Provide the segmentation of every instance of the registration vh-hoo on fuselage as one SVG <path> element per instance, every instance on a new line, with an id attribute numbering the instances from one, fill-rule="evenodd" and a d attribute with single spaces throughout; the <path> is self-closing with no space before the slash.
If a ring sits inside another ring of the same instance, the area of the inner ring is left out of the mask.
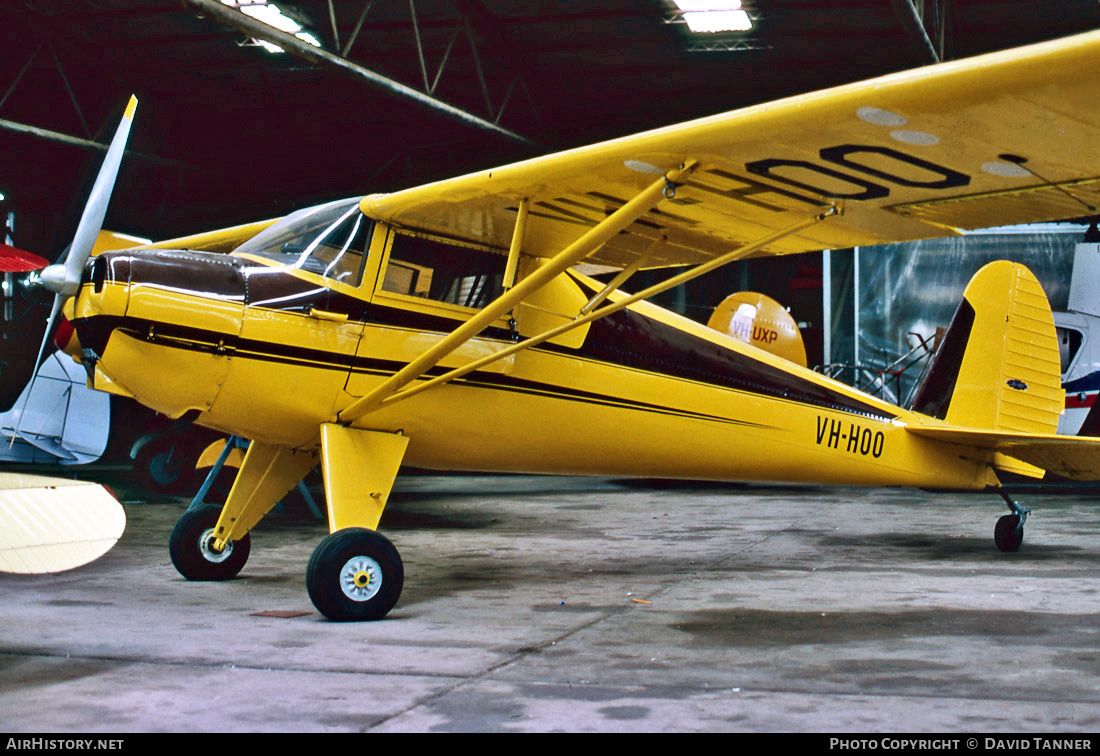
<path id="1" fill-rule="evenodd" d="M 1003 493 L 996 472 L 1100 479 L 1100 441 L 1055 435 L 1062 404 L 1057 337 L 1043 289 L 1026 267 L 996 262 L 975 274 L 911 408 L 896 407 L 751 344 L 645 302 L 648 297 L 734 260 L 958 233 L 955 229 L 1080 216 L 1096 200 L 1100 150 L 1093 108 L 1099 34 L 928 68 L 735 112 L 402 191 L 332 202 L 274 221 L 126 250 L 77 254 L 42 274 L 76 329 L 66 350 L 83 363 L 93 387 L 133 398 L 155 410 L 251 441 L 225 506 L 191 508 L 169 538 L 173 563 L 188 579 L 217 580 L 235 576 L 248 558 L 249 532 L 287 490 L 320 464 L 331 530 L 307 565 L 307 589 L 321 614 L 336 620 L 380 618 L 396 604 L 404 578 L 399 554 L 376 529 L 401 464 L 434 469 L 800 482 L 997 490 L 1012 510 L 997 523 L 995 541 L 1002 550 L 1019 549 L 1027 511 Z M 684 267 L 663 283 L 629 295 L 627 281 L 639 268 Z M 581 265 L 619 271 L 606 284 Z"/>

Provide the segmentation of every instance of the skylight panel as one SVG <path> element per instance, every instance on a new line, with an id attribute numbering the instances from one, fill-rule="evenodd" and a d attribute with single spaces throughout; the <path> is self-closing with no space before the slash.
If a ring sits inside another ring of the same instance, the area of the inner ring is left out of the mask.
<path id="1" fill-rule="evenodd" d="M 283 12 L 277 5 L 266 0 L 220 0 L 223 4 L 237 9 L 255 19 L 286 33 L 290 34 L 307 43 L 316 47 L 321 47 L 320 41 L 313 33 L 307 30 L 298 22 Z M 265 40 L 253 39 L 254 43 L 273 53 L 281 53 L 286 52 L 279 46 Z"/>
<path id="2" fill-rule="evenodd" d="M 684 21 L 693 33 L 714 33 L 734 31 L 750 31 L 753 27 L 752 22 L 739 0 L 673 0 L 681 12 Z"/>
<path id="3" fill-rule="evenodd" d="M 250 5 L 242 5 L 239 9 L 245 14 L 250 16 L 286 33 L 294 34 L 303 29 L 301 25 L 289 17 L 284 15 L 278 6 L 267 4 L 252 4 Z"/>

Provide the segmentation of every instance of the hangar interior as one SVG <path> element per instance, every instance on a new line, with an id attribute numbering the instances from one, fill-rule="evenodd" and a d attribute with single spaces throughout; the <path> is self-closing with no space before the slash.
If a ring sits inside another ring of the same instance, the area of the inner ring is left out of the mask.
<path id="1" fill-rule="evenodd" d="M 10 732 L 377 732 L 444 731 L 1095 732 L 1100 721 L 1100 644 L 1093 579 L 1100 564 L 1093 488 L 1035 497 L 1039 536 L 1020 553 L 998 553 L 989 537 L 996 495 L 924 490 L 533 476 L 411 475 L 399 478 L 384 526 L 400 542 L 409 581 L 386 622 L 323 622 L 302 591 L 302 564 L 327 525 L 305 487 L 256 532 L 257 553 L 241 575 L 217 584 L 180 577 L 165 547 L 193 497 L 150 441 L 143 476 L 108 477 L 129 518 L 118 546 L 86 568 L 55 575 L 0 575 L 4 629 L 0 653 L 0 728 Z M 54 261 L 63 255 L 115 125 L 132 92 L 142 101 L 105 225 L 117 233 L 158 240 L 269 218 L 329 200 L 392 190 L 831 86 L 1099 28 L 1100 4 L 1092 0 L 729 0 L 721 13 L 667 0 L 12 0 L 0 5 L 0 212 L 4 242 Z M 987 260 L 1008 257 L 1034 268 L 1057 310 L 1072 309 L 1072 258 L 1092 219 L 1085 215 L 1065 224 L 995 229 L 945 240 L 739 262 L 660 296 L 657 302 L 700 322 L 731 291 L 759 290 L 789 307 L 807 342 L 808 362 L 892 400 L 905 398 L 921 362 L 884 382 L 883 375 L 914 357 L 948 320 L 970 275 Z M 0 404 L 12 403 L 28 376 L 49 307 L 49 295 L 9 275 L 0 302 Z M 104 458 L 130 461 L 138 437 L 176 429 L 111 396 L 112 441 Z M 670 274 L 656 269 L 633 279 L 639 288 Z"/>
<path id="2" fill-rule="evenodd" d="M 233 2 L 226 0 L 17 0 L 0 8 L 8 42 L 0 54 L 0 201 L 9 243 L 53 260 L 67 245 L 109 134 L 129 94 L 138 94 L 142 108 L 107 218 L 107 229 L 156 240 L 278 216 L 322 201 L 400 188 L 873 76 L 1071 34 L 1097 26 L 1100 8 L 1090 0 L 1042 4 L 1013 0 L 776 0 L 729 4 L 729 30 L 706 30 L 719 14 L 694 15 L 671 0 L 604 2 L 491 2 L 487 0 L 321 0 Z M 859 385 L 859 375 L 838 366 L 880 371 L 905 356 L 913 340 L 905 329 L 853 339 L 857 323 L 883 322 L 873 310 L 884 301 L 868 260 L 862 267 L 860 313 L 844 303 L 844 281 L 854 281 L 850 252 L 837 251 L 827 266 L 819 256 L 738 264 L 661 296 L 657 302 L 703 322 L 725 295 L 745 288 L 764 292 L 788 307 L 802 327 L 810 365 L 837 364 L 838 375 Z M 16 286 L 19 296 L 6 308 L 19 322 L 4 329 L 2 386 L 9 402 L 27 377 L 42 305 L 35 293 Z M 296 35 L 275 47 L 270 22 Z M 1057 302 L 1059 281 L 1044 277 Z"/>

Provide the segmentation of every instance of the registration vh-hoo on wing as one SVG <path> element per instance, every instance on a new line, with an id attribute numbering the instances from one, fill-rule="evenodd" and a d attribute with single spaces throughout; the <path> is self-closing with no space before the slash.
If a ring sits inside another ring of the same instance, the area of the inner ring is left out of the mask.
<path id="1" fill-rule="evenodd" d="M 996 525 L 995 542 L 1003 551 L 1019 549 L 1027 511 L 1004 494 L 998 472 L 1100 480 L 1100 440 L 1055 435 L 1062 402 L 1058 345 L 1049 306 L 1036 277 L 1018 263 L 992 263 L 974 276 L 911 408 L 898 407 L 644 301 L 655 294 L 735 260 L 957 234 L 963 229 L 1091 215 L 1100 203 L 1099 32 L 935 66 L 749 108 L 393 193 L 332 202 L 246 229 L 89 256 L 75 242 L 67 260 L 45 277 L 76 329 L 66 350 L 83 362 L 92 387 L 135 399 L 158 412 L 251 440 L 225 505 L 191 507 L 169 537 L 173 563 L 190 580 L 220 580 L 235 577 L 249 555 L 249 533 L 280 498 L 318 464 L 322 469 L 330 534 L 318 544 L 306 569 L 308 593 L 321 614 L 333 620 L 378 619 L 397 603 L 405 576 L 398 551 L 376 531 L 400 465 L 437 469 L 980 489 L 1001 493 L 1010 510 Z M 629 277 L 639 269 L 682 266 L 667 282 L 629 294 Z M 586 275 L 593 266 L 620 271 L 606 284 Z"/>

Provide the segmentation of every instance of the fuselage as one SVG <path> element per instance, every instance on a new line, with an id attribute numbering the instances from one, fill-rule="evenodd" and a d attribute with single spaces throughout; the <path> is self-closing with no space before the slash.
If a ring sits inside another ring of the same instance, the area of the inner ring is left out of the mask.
<path id="1" fill-rule="evenodd" d="M 959 448 L 910 435 L 904 426 L 925 419 L 650 304 L 641 302 L 450 382 L 358 417 L 354 427 L 403 432 L 410 440 L 404 464 L 436 469 L 979 488 L 989 483 L 987 461 L 962 458 Z M 74 324 L 93 387 L 127 396 L 174 418 L 190 413 L 198 424 L 246 438 L 297 448 L 319 445 L 319 428 L 469 318 L 492 292 L 492 249 L 456 266 L 429 256 L 428 241 L 376 222 L 365 236 L 356 224 L 360 255 L 350 264 L 347 244 L 316 265 L 317 247 L 279 241 L 280 256 L 244 247 L 230 255 L 164 250 L 107 252 L 89 261 L 74 308 Z M 436 375 L 571 319 L 602 285 L 569 271 L 445 359 L 425 377 Z M 524 257 L 519 276 L 541 261 Z"/>

